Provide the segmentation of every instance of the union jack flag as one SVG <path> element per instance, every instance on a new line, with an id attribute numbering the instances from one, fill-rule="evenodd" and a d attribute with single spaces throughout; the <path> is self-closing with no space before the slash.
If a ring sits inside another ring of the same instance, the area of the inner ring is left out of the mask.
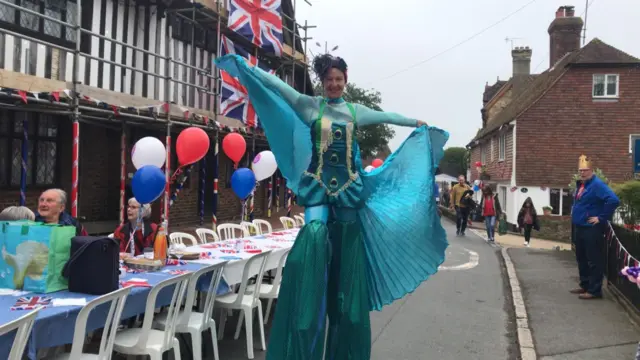
<path id="1" fill-rule="evenodd" d="M 253 106 L 250 102 L 247 90 L 238 79 L 233 77 L 226 72 L 221 70 L 220 74 L 222 81 L 220 104 L 219 110 L 222 115 L 240 120 L 250 127 L 260 127 L 258 117 Z M 260 63 L 257 58 L 241 47 L 236 45 L 228 38 L 222 37 L 221 57 L 227 54 L 236 54 L 241 56 L 252 66 L 257 66 L 271 74 L 275 74 L 275 70 L 272 70 Z"/>
<path id="2" fill-rule="evenodd" d="M 11 307 L 11 310 L 33 310 L 39 307 L 45 307 L 51 304 L 52 298 L 44 296 L 35 296 L 31 297 L 21 297 L 16 301 L 15 305 Z"/>
<path id="3" fill-rule="evenodd" d="M 274 53 L 278 56 L 282 56 L 283 42 L 283 30 L 281 12 L 281 0 L 230 0 L 229 13 L 229 28 L 237 33 L 250 40 L 256 45 L 266 50 Z"/>

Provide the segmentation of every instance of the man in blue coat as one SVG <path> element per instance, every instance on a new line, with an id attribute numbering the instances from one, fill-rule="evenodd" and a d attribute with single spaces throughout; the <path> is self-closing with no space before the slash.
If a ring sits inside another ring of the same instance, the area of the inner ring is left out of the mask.
<path id="1" fill-rule="evenodd" d="M 579 169 L 580 179 L 577 184 L 572 211 L 572 221 L 575 227 L 574 240 L 580 280 L 579 288 L 573 289 L 570 293 L 579 294 L 579 299 L 594 299 L 602 297 L 602 284 L 604 273 L 605 260 L 604 247 L 604 230 L 619 204 L 619 199 L 607 184 L 594 175 L 591 161 L 583 154 L 579 159 Z"/>

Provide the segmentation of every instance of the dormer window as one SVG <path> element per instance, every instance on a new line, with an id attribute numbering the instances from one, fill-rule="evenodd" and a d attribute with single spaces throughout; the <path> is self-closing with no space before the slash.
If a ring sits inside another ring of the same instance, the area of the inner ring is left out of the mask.
<path id="1" fill-rule="evenodd" d="M 619 75 L 615 74 L 593 74 L 593 87 L 592 94 L 593 98 L 619 98 Z"/>

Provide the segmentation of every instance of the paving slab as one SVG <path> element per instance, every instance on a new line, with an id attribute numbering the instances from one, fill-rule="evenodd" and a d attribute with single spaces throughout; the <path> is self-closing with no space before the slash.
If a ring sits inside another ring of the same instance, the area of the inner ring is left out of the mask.
<path id="1" fill-rule="evenodd" d="M 583 360 L 596 359 L 633 359 L 637 343 L 640 339 L 640 331 L 630 322 L 629 317 L 622 307 L 611 298 L 587 301 L 578 299 L 577 295 L 571 294 L 567 291 L 577 286 L 577 270 L 574 253 L 567 251 L 549 251 L 530 249 L 511 248 L 507 250 L 514 264 L 519 281 L 536 350 L 541 359 L 579 359 Z"/>

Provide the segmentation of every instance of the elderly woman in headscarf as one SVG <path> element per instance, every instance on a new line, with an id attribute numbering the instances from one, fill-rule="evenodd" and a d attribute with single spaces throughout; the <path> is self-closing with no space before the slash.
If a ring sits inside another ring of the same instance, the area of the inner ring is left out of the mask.
<path id="1" fill-rule="evenodd" d="M 26 220 L 35 221 L 35 215 L 29 208 L 22 206 L 10 206 L 0 211 L 0 221 L 13 221 Z"/>
<path id="2" fill-rule="evenodd" d="M 134 254 L 137 255 L 143 254 L 144 248 L 152 247 L 158 230 L 158 226 L 149 220 L 151 213 L 151 208 L 149 204 L 142 205 L 134 198 L 130 198 L 128 202 L 127 213 L 127 221 L 119 226 L 114 232 L 114 238 L 120 240 L 120 253 L 130 253 L 130 237 L 134 236 Z M 138 228 L 137 223 L 140 210 L 142 213 L 142 228 Z"/>

